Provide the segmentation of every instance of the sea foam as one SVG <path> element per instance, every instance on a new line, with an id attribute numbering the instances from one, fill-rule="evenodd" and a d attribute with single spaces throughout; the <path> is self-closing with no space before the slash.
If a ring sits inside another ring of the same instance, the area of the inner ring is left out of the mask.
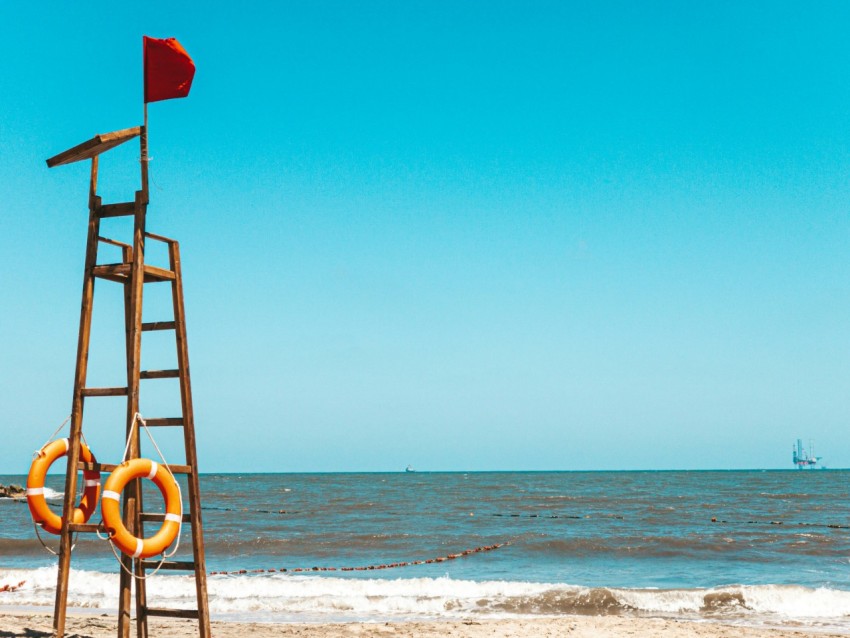
<path id="1" fill-rule="evenodd" d="M 393 620 L 421 618 L 502 617 L 578 614 L 600 615 L 629 613 L 696 619 L 722 619 L 736 622 L 783 625 L 793 618 L 793 624 L 850 629 L 850 592 L 826 588 L 810 589 L 798 586 L 771 585 L 749 586 L 736 585 L 707 589 L 641 589 L 591 588 L 564 584 L 505 581 L 478 581 L 441 578 L 372 579 L 276 574 L 259 575 L 213 576 L 208 579 L 210 608 L 214 616 L 225 619 L 282 622 L 302 621 Z M 57 578 L 55 566 L 29 570 L 0 570 L 0 586 L 21 587 L 0 594 L 0 605 L 52 606 Z M 117 602 L 118 574 L 72 569 L 70 580 L 68 605 L 72 607 L 114 609 Z M 150 603 L 160 607 L 189 608 L 195 605 L 194 581 L 191 576 L 158 575 L 146 583 Z"/>

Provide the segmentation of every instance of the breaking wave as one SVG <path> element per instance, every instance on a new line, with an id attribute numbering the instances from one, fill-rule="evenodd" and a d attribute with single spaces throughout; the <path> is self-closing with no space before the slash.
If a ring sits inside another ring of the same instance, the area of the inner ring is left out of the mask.
<path id="1" fill-rule="evenodd" d="M 764 624 L 847 628 L 850 615 L 850 592 L 826 588 L 811 589 L 799 586 L 762 585 L 758 586 L 734 585 L 708 589 L 644 589 L 592 588 L 569 585 L 507 581 L 472 581 L 447 578 L 361 579 L 280 574 L 245 576 L 213 576 L 208 579 L 211 612 L 218 618 L 280 622 L 307 621 L 392 620 L 423 618 L 493 617 L 579 614 L 584 615 L 634 614 Z M 0 570 L 0 606 L 52 606 L 56 582 L 56 567 Z M 115 609 L 118 587 L 118 574 L 72 569 L 68 603 L 71 607 Z M 191 576 L 157 576 L 148 586 L 149 600 L 158 606 L 185 608 L 194 606 L 194 583 Z"/>

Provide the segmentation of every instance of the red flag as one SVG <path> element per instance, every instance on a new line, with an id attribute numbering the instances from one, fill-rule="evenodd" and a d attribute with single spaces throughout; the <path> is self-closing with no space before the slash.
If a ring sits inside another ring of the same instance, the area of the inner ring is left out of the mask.
<path id="1" fill-rule="evenodd" d="M 195 64 L 185 50 L 175 38 L 159 39 L 143 36 L 144 68 L 144 101 L 147 103 L 175 98 L 187 97 L 190 90 L 195 71 Z"/>

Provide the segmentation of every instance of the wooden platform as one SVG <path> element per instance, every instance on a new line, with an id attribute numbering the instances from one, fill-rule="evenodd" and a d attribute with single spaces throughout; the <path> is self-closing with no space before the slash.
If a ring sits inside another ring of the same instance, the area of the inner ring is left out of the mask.
<path id="1" fill-rule="evenodd" d="M 86 159 L 91 159 L 100 154 L 140 135 L 142 127 L 134 127 L 104 134 L 99 134 L 87 141 L 73 147 L 46 160 L 48 168 L 50 168 L 75 162 Z"/>

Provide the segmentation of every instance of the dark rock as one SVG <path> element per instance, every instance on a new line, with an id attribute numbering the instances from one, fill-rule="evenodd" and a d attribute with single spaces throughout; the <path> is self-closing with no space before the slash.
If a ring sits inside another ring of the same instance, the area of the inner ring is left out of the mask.
<path id="1" fill-rule="evenodd" d="M 18 499 L 23 498 L 27 495 L 25 489 L 21 486 L 16 484 L 12 484 L 8 486 L 0 485 L 0 498 L 13 498 Z"/>

